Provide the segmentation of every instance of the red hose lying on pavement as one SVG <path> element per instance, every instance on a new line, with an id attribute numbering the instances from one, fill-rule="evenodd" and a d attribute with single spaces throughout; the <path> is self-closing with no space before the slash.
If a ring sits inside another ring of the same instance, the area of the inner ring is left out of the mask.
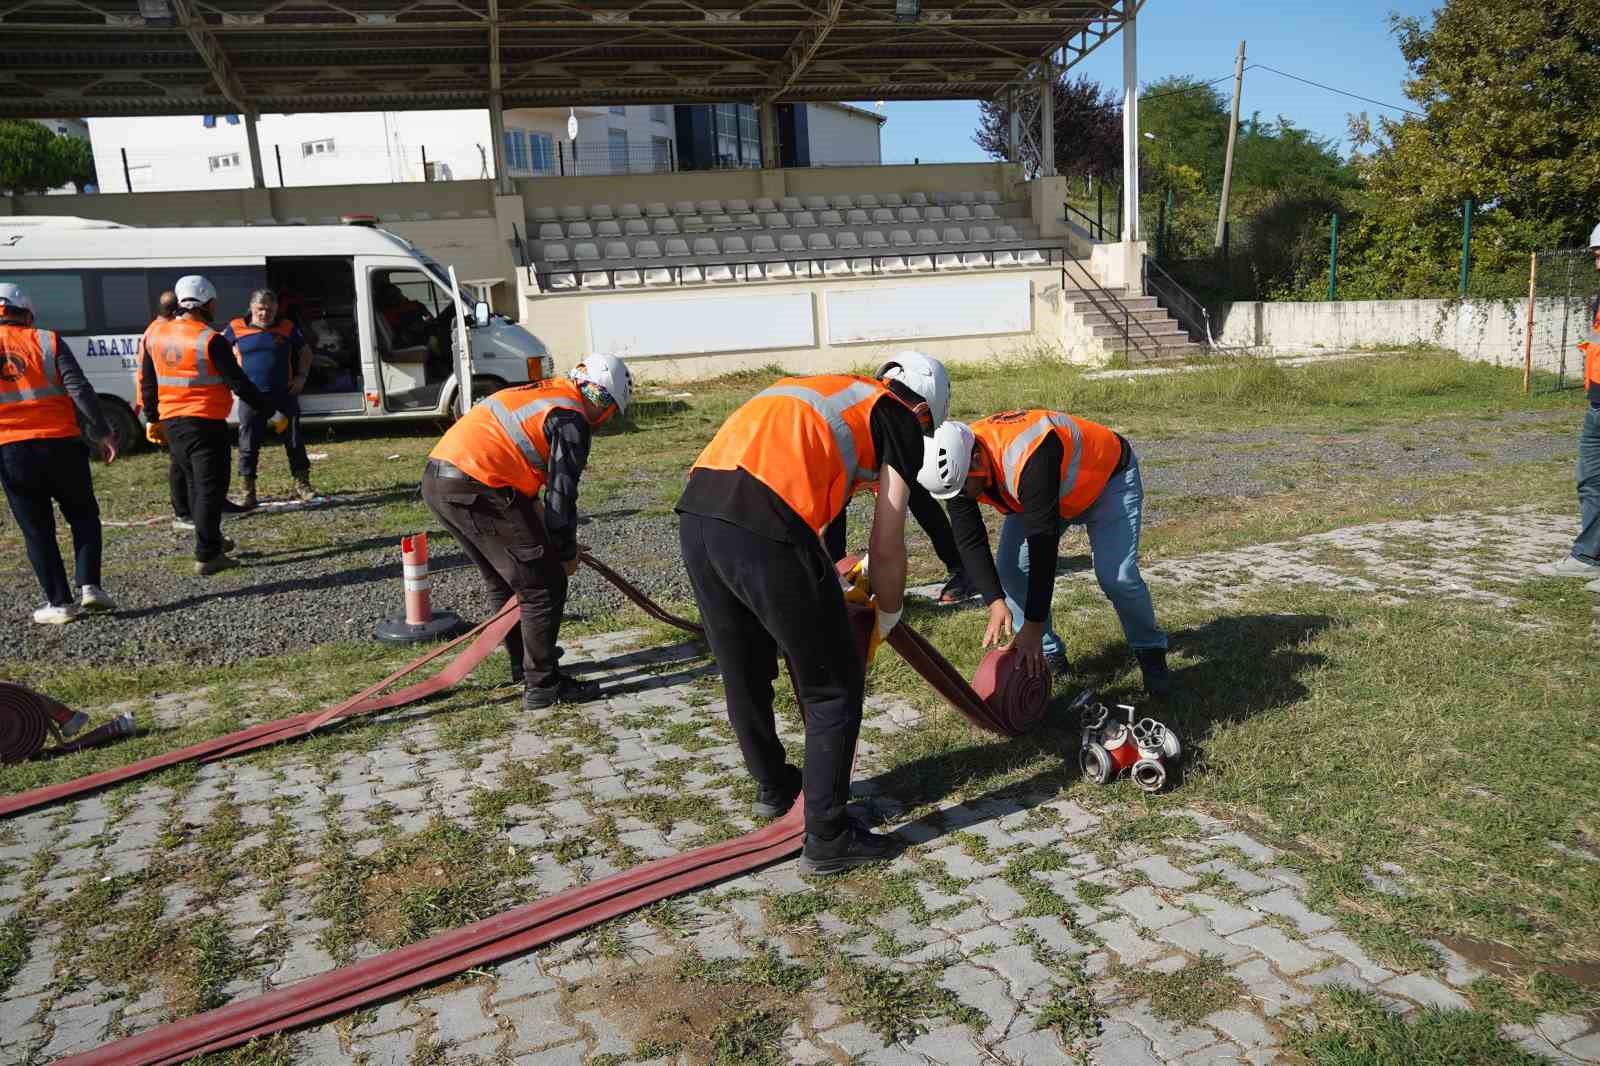
<path id="1" fill-rule="evenodd" d="M 159 1066 L 244 1043 L 249 1039 L 322 1020 L 494 961 L 507 958 L 667 897 L 763 866 L 796 853 L 804 840 L 803 804 L 797 802 L 782 819 L 744 836 L 637 867 L 420 942 L 307 979 L 276 991 L 167 1024 L 60 1061 L 85 1066 Z M 332 708 L 261 726 L 140 763 L 168 765 L 186 758 L 219 758 L 310 731 L 338 717 L 369 713 L 426 696 L 454 684 L 487 655 L 516 621 L 514 601 L 480 627 Z M 888 639 L 942 693 L 953 693 L 952 703 L 979 726 L 1000 732 L 1018 725 L 1024 714 L 996 714 L 922 638 L 901 624 Z M 469 638 L 473 642 L 437 677 L 381 698 L 377 691 Z M 855 608 L 851 619 L 862 654 L 873 616 L 870 610 Z M 80 786 L 64 795 L 109 783 L 103 774 L 67 783 Z M 656 607 L 651 615 L 687 628 L 692 626 Z M 626 592 L 632 588 L 611 570 L 596 568 Z M 637 602 L 648 599 L 634 589 L 628 596 Z"/>

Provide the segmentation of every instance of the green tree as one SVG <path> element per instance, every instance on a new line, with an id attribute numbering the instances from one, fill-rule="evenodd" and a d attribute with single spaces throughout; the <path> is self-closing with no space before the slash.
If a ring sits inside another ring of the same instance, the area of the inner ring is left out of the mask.
<path id="1" fill-rule="evenodd" d="M 1600 217 L 1600 130 L 1593 118 L 1600 106 L 1600 12 L 1594 0 L 1448 0 L 1428 25 L 1419 19 L 1392 17 L 1392 27 L 1412 74 L 1404 90 L 1420 114 L 1373 124 L 1363 116 L 1353 122 L 1366 191 L 1365 208 L 1350 233 L 1349 256 L 1341 256 L 1341 288 L 1352 295 L 1419 296 L 1454 294 L 1463 200 L 1474 198 L 1474 291 L 1498 295 L 1526 275 L 1526 254 L 1542 246 L 1581 244 Z"/>
<path id="2" fill-rule="evenodd" d="M 36 193 L 70 184 L 80 188 L 96 179 L 91 147 L 87 141 L 58 134 L 33 121 L 0 119 L 0 191 L 10 194 Z"/>

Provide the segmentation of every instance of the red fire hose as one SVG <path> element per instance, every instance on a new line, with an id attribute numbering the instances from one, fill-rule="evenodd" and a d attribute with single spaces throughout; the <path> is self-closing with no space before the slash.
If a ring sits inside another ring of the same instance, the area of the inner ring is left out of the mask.
<path id="1" fill-rule="evenodd" d="M 804 832 L 802 806 L 798 801 L 782 819 L 745 836 L 646 864 L 367 960 L 301 981 L 278 990 L 152 1029 L 60 1062 L 90 1066 L 160 1066 L 243 1043 L 250 1039 L 325 1019 L 459 973 L 512 956 L 657 901 L 786 858 L 800 849 Z M 333 708 L 262 725 L 123 768 L 13 797 L 0 804 L 0 816 L 193 758 L 216 759 L 307 733 L 334 719 L 382 710 L 436 693 L 458 682 L 500 642 L 517 619 L 514 601 L 467 635 L 432 652 Z M 990 706 L 922 637 L 900 624 L 888 640 L 956 709 L 983 728 L 1010 735 L 1039 720 L 1049 692 L 1009 682 L 1010 674 L 993 652 L 980 670 L 980 687 L 992 676 L 1000 706 Z M 585 555 L 584 561 L 655 618 L 694 632 L 700 627 L 669 614 L 608 568 Z M 381 697 L 376 693 L 444 652 L 471 641 L 437 677 Z M 857 607 L 851 619 L 862 653 L 873 614 Z M 1005 705 L 1011 699 L 1037 700 L 1037 708 Z"/>

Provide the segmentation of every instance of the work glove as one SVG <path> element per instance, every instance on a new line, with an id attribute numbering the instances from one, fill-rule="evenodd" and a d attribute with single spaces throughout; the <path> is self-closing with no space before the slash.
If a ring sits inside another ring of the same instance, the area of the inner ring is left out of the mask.
<path id="1" fill-rule="evenodd" d="M 160 421 L 148 422 L 145 428 L 145 435 L 148 442 L 157 445 L 163 445 L 167 443 L 166 434 Z"/>
<path id="2" fill-rule="evenodd" d="M 844 575 L 843 580 L 847 587 L 844 596 L 846 602 L 851 604 L 866 605 L 872 600 L 872 594 L 868 572 L 868 557 L 864 554 L 857 563 Z"/>
<path id="3" fill-rule="evenodd" d="M 290 422 L 289 418 L 280 412 L 272 416 L 268 423 L 274 433 L 279 434 L 284 433 L 288 429 Z"/>
<path id="4" fill-rule="evenodd" d="M 889 612 L 880 608 L 876 610 L 875 624 L 869 638 L 866 654 L 866 661 L 869 667 L 872 663 L 879 647 L 886 639 L 889 634 L 899 623 L 903 613 L 903 609 Z"/>

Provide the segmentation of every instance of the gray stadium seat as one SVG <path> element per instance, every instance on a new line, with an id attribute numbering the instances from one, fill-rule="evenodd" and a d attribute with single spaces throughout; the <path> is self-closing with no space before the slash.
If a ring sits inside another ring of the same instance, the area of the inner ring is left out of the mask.
<path id="1" fill-rule="evenodd" d="M 985 190 L 979 194 L 979 202 L 983 204 L 992 205 L 1002 203 L 1000 195 L 997 191 L 991 190 Z"/>
<path id="2" fill-rule="evenodd" d="M 781 198 L 779 206 L 780 210 L 790 213 L 801 211 L 805 209 L 798 197 L 786 196 Z"/>
<path id="3" fill-rule="evenodd" d="M 772 198 L 764 197 L 756 199 L 753 203 L 751 209 L 758 213 L 770 213 L 778 210 L 777 204 Z"/>
<path id="4" fill-rule="evenodd" d="M 881 230 L 867 230 L 864 235 L 864 245 L 868 248 L 885 248 L 890 245 L 884 234 Z"/>
<path id="5" fill-rule="evenodd" d="M 949 217 L 945 208 L 935 205 L 927 208 L 924 213 L 925 220 L 931 223 L 941 223 L 947 221 Z"/>
<path id="6" fill-rule="evenodd" d="M 546 206 L 542 207 L 536 207 L 533 215 L 535 222 L 542 223 L 556 221 L 558 217 L 555 208 Z"/>
<path id="7" fill-rule="evenodd" d="M 986 268 L 991 266 L 990 253 L 981 251 L 970 251 L 962 254 L 963 265 L 968 268 Z"/>
<path id="8" fill-rule="evenodd" d="M 617 221 L 613 220 L 604 220 L 597 223 L 595 229 L 595 236 L 602 238 L 615 237 L 620 236 L 622 232 L 621 227 Z"/>
<path id="9" fill-rule="evenodd" d="M 840 211 L 846 211 L 852 209 L 855 205 L 851 196 L 846 194 L 840 194 L 831 197 L 831 205 L 833 209 Z"/>
<path id="10" fill-rule="evenodd" d="M 926 254 L 907 255 L 905 262 L 908 270 L 914 272 L 924 272 L 933 270 L 933 258 Z"/>
<path id="11" fill-rule="evenodd" d="M 702 237 L 694 240 L 692 248 L 694 256 L 715 256 L 719 254 L 718 244 L 714 238 Z"/>
<path id="12" fill-rule="evenodd" d="M 949 218 L 954 221 L 969 221 L 972 217 L 972 209 L 963 204 L 958 204 L 953 206 L 949 210 Z"/>
<path id="13" fill-rule="evenodd" d="M 944 228 L 941 240 L 945 244 L 963 244 L 968 242 L 968 238 L 966 233 L 961 227 L 955 226 L 950 226 Z"/>
<path id="14" fill-rule="evenodd" d="M 607 220 L 615 217 L 610 204 L 595 204 L 590 206 L 589 211 L 589 218 L 596 220 Z"/>
<path id="15" fill-rule="evenodd" d="M 920 245 L 936 245 L 940 243 L 938 233 L 934 228 L 924 227 L 916 230 L 916 243 Z"/>
<path id="16" fill-rule="evenodd" d="M 1017 254 L 1017 260 L 1020 265 L 1027 266 L 1038 266 L 1047 265 L 1047 258 L 1037 249 L 1024 249 Z"/>
<path id="17" fill-rule="evenodd" d="M 931 204 L 942 206 L 947 205 L 952 202 L 952 197 L 949 193 L 941 192 L 935 192 L 930 195 Z"/>
<path id="18" fill-rule="evenodd" d="M 836 247 L 842 251 L 854 251 L 861 249 L 861 243 L 859 237 L 853 232 L 846 231 L 838 235 L 836 242 Z"/>
<path id="19" fill-rule="evenodd" d="M 769 229 L 786 229 L 791 228 L 791 224 L 788 215 L 780 212 L 772 212 L 765 215 L 765 226 Z"/>
<path id="20" fill-rule="evenodd" d="M 642 218 L 632 218 L 625 221 L 623 227 L 624 234 L 628 236 L 644 236 L 650 233 L 650 223 Z"/>
<path id="21" fill-rule="evenodd" d="M 992 220 L 998 217 L 996 212 L 993 207 L 988 204 L 980 204 L 974 208 L 974 217 L 980 220 Z"/>
<path id="22" fill-rule="evenodd" d="M 904 205 L 907 202 L 898 193 L 887 193 L 882 198 L 882 205 L 891 208 L 897 208 Z"/>
<path id="23" fill-rule="evenodd" d="M 955 194 L 955 202 L 966 205 L 970 205 L 978 202 L 978 196 L 976 192 L 970 191 L 966 191 Z"/>
<path id="24" fill-rule="evenodd" d="M 829 251 L 833 250 L 833 242 L 827 233 L 818 232 L 809 235 L 807 244 L 808 250 L 815 251 Z"/>
<path id="25" fill-rule="evenodd" d="M 828 203 L 825 197 L 813 195 L 804 198 L 804 205 L 806 210 L 816 212 L 828 209 Z"/>
<path id="26" fill-rule="evenodd" d="M 725 214 L 718 214 L 707 217 L 706 223 L 710 229 L 717 230 L 724 230 L 734 228 L 735 224 L 734 220 L 729 215 Z"/>
<path id="27" fill-rule="evenodd" d="M 750 212 L 746 212 L 734 216 L 734 223 L 737 227 L 744 228 L 759 228 L 761 224 L 760 216 Z"/>
<path id="28" fill-rule="evenodd" d="M 984 244 L 991 243 L 994 239 L 989 228 L 979 225 L 971 227 L 968 231 L 968 238 L 973 243 L 980 243 Z"/>
<path id="29" fill-rule="evenodd" d="M 903 229 L 896 229 L 891 232 L 890 237 L 890 244 L 897 247 L 908 247 L 916 244 L 909 230 Z"/>
<path id="30" fill-rule="evenodd" d="M 679 232 L 679 228 L 676 220 L 671 218 L 657 218 L 654 223 L 653 229 L 655 234 L 659 236 L 663 236 L 675 234 Z"/>
<path id="31" fill-rule="evenodd" d="M 869 224 L 870 220 L 866 210 L 855 209 L 847 212 L 845 216 L 845 224 L 855 226 L 865 226 Z"/>
<path id="32" fill-rule="evenodd" d="M 659 244 L 654 240 L 640 240 L 635 243 L 634 250 L 635 257 L 641 259 L 649 259 L 660 258 L 662 253 Z"/>
<path id="33" fill-rule="evenodd" d="M 844 225 L 844 219 L 840 212 L 836 210 L 824 210 L 818 214 L 818 225 L 826 227 L 838 227 Z"/>
<path id="34" fill-rule="evenodd" d="M 879 273 L 904 273 L 908 269 L 904 258 L 897 255 L 878 258 L 877 269 Z"/>
<path id="35" fill-rule="evenodd" d="M 1014 251 L 1007 250 L 999 250 L 993 253 L 992 260 L 992 265 L 996 268 L 1003 268 L 1014 267 L 1018 265 Z"/>
<path id="36" fill-rule="evenodd" d="M 591 227 L 587 221 L 576 221 L 568 223 L 566 236 L 570 239 L 583 239 L 592 237 L 594 235 Z"/>
<path id="37" fill-rule="evenodd" d="M 540 224 L 538 234 L 539 240 L 561 240 L 564 236 L 564 231 L 559 223 L 548 222 Z"/>
<path id="38" fill-rule="evenodd" d="M 873 209 L 871 217 L 873 224 L 884 225 L 892 224 L 896 219 L 895 213 L 892 209 L 880 207 Z"/>
<path id="39" fill-rule="evenodd" d="M 898 212 L 898 220 L 907 223 L 914 223 L 922 221 L 922 214 L 920 209 L 915 207 L 901 207 Z"/>
<path id="40" fill-rule="evenodd" d="M 774 254 L 778 251 L 773 237 L 767 234 L 757 234 L 751 240 L 751 249 L 754 254 Z"/>
<path id="41" fill-rule="evenodd" d="M 711 216 L 720 215 L 724 213 L 723 207 L 720 200 L 712 199 L 698 201 L 698 210 L 700 214 Z"/>
<path id="42" fill-rule="evenodd" d="M 818 224 L 816 219 L 812 212 L 805 210 L 794 213 L 791 217 L 795 228 L 815 228 Z"/>
<path id="43" fill-rule="evenodd" d="M 586 216 L 585 208 L 580 205 L 566 205 L 561 210 L 561 218 L 566 221 L 574 221 L 583 220 Z"/>
<path id="44" fill-rule="evenodd" d="M 631 259 L 632 254 L 626 241 L 608 241 L 605 245 L 605 259 Z"/>
<path id="45" fill-rule="evenodd" d="M 634 269 L 616 270 L 613 275 L 615 287 L 626 288 L 637 287 L 642 284 L 641 271 Z"/>
<path id="46" fill-rule="evenodd" d="M 598 246 L 590 241 L 574 245 L 573 258 L 577 261 L 592 261 L 600 259 L 600 254 Z"/>
<path id="47" fill-rule="evenodd" d="M 637 219 L 641 217 L 641 211 L 639 205 L 635 203 L 623 203 L 618 208 L 616 214 L 619 219 Z"/>
<path id="48" fill-rule="evenodd" d="M 995 231 L 995 239 L 1001 241 L 1013 241 L 1019 239 L 1016 231 L 1014 227 L 1010 225 L 999 225 Z"/>
<path id="49" fill-rule="evenodd" d="M 677 201 L 672 206 L 672 214 L 680 216 L 693 215 L 697 213 L 697 209 L 692 201 Z"/>
<path id="50" fill-rule="evenodd" d="M 749 212 L 750 208 L 748 201 L 741 199 L 730 199 L 726 204 L 724 209 L 728 214 L 733 215 L 743 214 Z"/>
<path id="51" fill-rule="evenodd" d="M 664 243 L 664 254 L 668 257 L 682 257 L 690 255 L 690 248 L 687 242 L 680 238 L 671 238 Z"/>
<path id="52" fill-rule="evenodd" d="M 678 269 L 679 278 L 681 283 L 688 284 L 699 284 L 704 282 L 704 276 L 699 266 L 685 266 Z"/>
<path id="53" fill-rule="evenodd" d="M 842 276 L 851 274 L 851 267 L 849 261 L 842 259 L 828 259 L 823 262 L 823 272 L 825 276 Z"/>
<path id="54" fill-rule="evenodd" d="M 552 263 L 569 261 L 571 257 L 567 245 L 560 243 L 553 243 L 544 245 L 543 257 L 546 262 Z"/>
<path id="55" fill-rule="evenodd" d="M 551 292 L 576 288 L 578 283 L 576 275 L 570 272 L 559 272 L 550 274 L 548 278 Z"/>
<path id="56" fill-rule="evenodd" d="M 907 203 L 914 206 L 924 206 L 928 204 L 928 198 L 924 193 L 918 192 L 912 192 L 907 199 Z"/>
<path id="57" fill-rule="evenodd" d="M 651 202 L 646 204 L 645 209 L 646 216 L 652 218 L 660 218 L 665 217 L 669 214 L 667 206 L 664 202 Z"/>
<path id="58" fill-rule="evenodd" d="M 673 275 L 670 270 L 659 267 L 647 268 L 643 271 L 644 285 L 648 287 L 655 286 L 670 285 L 673 281 Z"/>
<path id="59" fill-rule="evenodd" d="M 944 252 L 936 254 L 935 261 L 936 268 L 940 270 L 957 270 L 965 268 L 960 252 Z"/>
<path id="60" fill-rule="evenodd" d="M 862 194 L 856 198 L 856 204 L 859 209 L 872 209 L 880 206 L 880 200 L 875 194 Z"/>

